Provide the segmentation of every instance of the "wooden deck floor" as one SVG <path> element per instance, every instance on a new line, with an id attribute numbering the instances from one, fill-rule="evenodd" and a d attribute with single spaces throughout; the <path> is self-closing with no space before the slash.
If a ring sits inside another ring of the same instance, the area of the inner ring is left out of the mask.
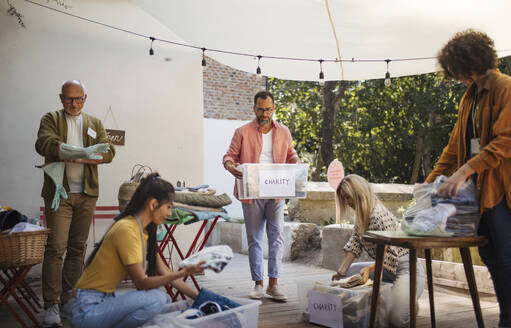
<path id="1" fill-rule="evenodd" d="M 282 276 L 280 280 L 280 285 L 289 298 L 287 303 L 277 303 L 267 299 L 263 299 L 259 311 L 259 327 L 268 328 L 283 327 L 287 328 L 296 327 L 319 327 L 306 322 L 299 309 L 297 293 L 296 280 L 304 277 L 330 273 L 331 271 L 315 266 L 299 264 L 292 262 L 284 262 L 282 269 Z M 467 292 L 435 286 L 435 308 L 437 316 L 437 327 L 462 328 L 477 327 L 470 297 Z M 219 275 L 209 271 L 205 275 L 197 277 L 199 282 L 202 286 L 227 296 L 246 297 L 252 286 L 248 264 L 248 258 L 244 255 L 236 254 L 233 260 Z M 486 327 L 492 328 L 497 327 L 499 310 L 498 305 L 494 296 L 481 294 L 481 304 Z M 417 327 L 430 327 L 428 294 L 425 290 L 419 301 L 420 306 Z M 19 325 L 4 305 L 0 310 L 0 327 L 4 328 L 19 327 Z M 33 285 L 36 292 L 40 293 L 40 283 L 36 281 Z M 70 327 L 67 322 L 64 327 Z"/>

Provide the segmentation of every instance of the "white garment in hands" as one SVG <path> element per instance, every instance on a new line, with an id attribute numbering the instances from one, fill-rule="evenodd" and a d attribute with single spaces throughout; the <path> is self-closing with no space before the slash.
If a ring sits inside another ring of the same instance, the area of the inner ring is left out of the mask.
<path id="1" fill-rule="evenodd" d="M 225 266 L 229 263 L 233 256 L 232 250 L 229 246 L 225 245 L 219 245 L 205 248 L 201 251 L 189 257 L 184 260 L 179 264 L 179 268 L 187 267 L 198 263 L 202 261 L 206 261 L 207 262 L 201 266 L 205 269 L 210 269 L 217 273 L 222 271 Z"/>

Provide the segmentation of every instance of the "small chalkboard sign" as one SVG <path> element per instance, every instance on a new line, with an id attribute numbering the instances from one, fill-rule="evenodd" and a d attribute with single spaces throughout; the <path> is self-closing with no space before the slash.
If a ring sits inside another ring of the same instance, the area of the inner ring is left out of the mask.
<path id="1" fill-rule="evenodd" d="M 125 131 L 123 130 L 106 129 L 107 136 L 110 141 L 115 145 L 125 145 Z"/>

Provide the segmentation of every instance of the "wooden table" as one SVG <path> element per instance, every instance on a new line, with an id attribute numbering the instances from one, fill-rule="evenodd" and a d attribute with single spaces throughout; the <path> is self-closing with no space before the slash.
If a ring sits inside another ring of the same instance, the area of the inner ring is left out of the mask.
<path id="1" fill-rule="evenodd" d="M 433 281 L 431 265 L 431 248 L 459 248 L 461 255 L 476 317 L 479 328 L 485 327 L 484 326 L 471 258 L 469 247 L 485 245 L 486 241 L 485 237 L 476 236 L 470 237 L 422 237 L 410 236 L 402 231 L 367 231 L 363 239 L 377 244 L 377 250 L 371 306 L 370 328 L 374 328 L 378 295 L 383 269 L 383 263 L 386 246 L 400 246 L 409 249 L 410 291 L 410 327 L 415 327 L 416 323 L 416 268 L 417 262 L 416 249 L 425 249 L 426 264 L 431 320 L 431 327 L 435 327 L 435 318 L 433 288 Z"/>

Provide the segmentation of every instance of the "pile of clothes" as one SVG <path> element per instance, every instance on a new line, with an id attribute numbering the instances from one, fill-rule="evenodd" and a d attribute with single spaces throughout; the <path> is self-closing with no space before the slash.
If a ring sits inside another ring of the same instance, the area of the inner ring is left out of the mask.
<path id="1" fill-rule="evenodd" d="M 0 232 L 7 233 L 11 234 L 15 232 L 22 232 L 44 230 L 39 219 L 32 219 L 22 214 L 18 211 L 8 206 L 4 206 L 0 208 Z"/>
<path id="2" fill-rule="evenodd" d="M 228 298 L 213 292 L 203 287 L 194 302 L 188 301 L 183 301 L 175 303 L 171 303 L 164 307 L 161 314 L 158 315 L 153 319 L 142 326 L 148 328 L 165 327 L 178 327 L 182 328 L 191 326 L 195 326 L 193 320 L 200 320 L 211 315 L 227 311 L 241 306 L 242 305 Z M 240 328 L 247 326 L 247 319 L 242 311 L 232 311 L 216 317 L 207 322 L 203 322 L 201 326 Z"/>
<path id="3" fill-rule="evenodd" d="M 215 195 L 216 191 L 214 189 L 210 189 L 208 185 L 203 185 L 198 187 L 185 187 L 176 188 L 174 203 L 172 214 L 166 221 L 167 224 L 190 224 L 199 221 L 211 219 L 219 216 L 230 221 L 230 217 L 222 207 L 227 206 L 233 202 L 227 194 Z"/>
<path id="4" fill-rule="evenodd" d="M 417 203 L 405 212 L 401 228 L 407 234 L 419 236 L 472 236 L 476 235 L 481 216 L 474 183 L 471 179 L 467 180 L 458 191 L 456 196 L 449 198 L 443 198 L 437 195 L 435 191 L 449 178 L 443 175 L 436 178 L 434 182 L 430 184 L 417 185 L 413 193 Z"/>

